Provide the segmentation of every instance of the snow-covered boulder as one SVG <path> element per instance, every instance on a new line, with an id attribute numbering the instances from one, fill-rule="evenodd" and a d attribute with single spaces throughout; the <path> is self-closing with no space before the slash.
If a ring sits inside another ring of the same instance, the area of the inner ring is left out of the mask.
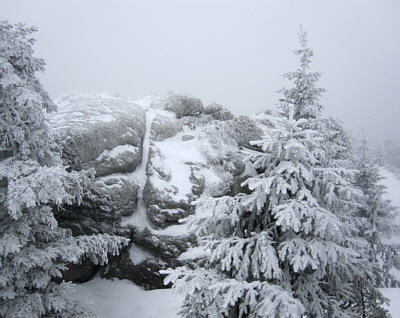
<path id="1" fill-rule="evenodd" d="M 174 136 L 182 130 L 182 124 L 175 118 L 171 116 L 167 116 L 162 114 L 157 114 L 153 120 L 151 127 L 150 138 L 156 141 L 162 141 L 166 139 Z"/>
<path id="2" fill-rule="evenodd" d="M 144 191 L 144 198 L 147 208 L 147 213 L 153 225 L 163 228 L 173 224 L 177 224 L 179 220 L 186 217 L 194 212 L 194 206 L 191 205 L 189 198 L 176 199 L 175 195 L 179 192 L 179 188 L 172 186 L 163 189 L 155 187 L 155 184 L 148 181 L 146 184 Z"/>
<path id="3" fill-rule="evenodd" d="M 197 172 L 206 166 L 206 160 L 199 150 L 201 143 L 195 138 L 186 141 L 182 141 L 182 132 L 174 137 L 160 142 L 152 142 L 147 169 L 148 178 L 144 190 L 143 197 L 147 207 L 147 213 L 150 219 L 155 226 L 164 228 L 169 225 L 178 223 L 179 220 L 193 213 L 194 209 L 193 201 L 200 196 L 204 188 L 204 178 Z"/>
<path id="4" fill-rule="evenodd" d="M 211 115 L 214 119 L 222 121 L 225 121 L 230 120 L 234 118 L 234 116 L 229 110 L 225 109 L 222 105 L 215 103 L 209 105 L 204 108 L 204 113 L 208 115 Z"/>
<path id="5" fill-rule="evenodd" d="M 94 192 L 98 198 L 105 198 L 99 208 L 105 211 L 110 212 L 118 216 L 127 216 L 132 215 L 136 208 L 137 204 L 139 188 L 133 180 L 127 176 L 121 175 L 111 175 L 95 179 L 94 185 Z"/>
<path id="6" fill-rule="evenodd" d="M 141 160 L 141 144 L 145 129 L 145 113 L 143 109 L 130 100 L 109 95 L 92 95 L 75 93 L 66 95 L 56 101 L 59 111 L 49 114 L 49 122 L 56 139 L 62 148 L 63 156 L 74 169 L 86 168 L 92 166 L 102 175 L 117 172 L 133 171 Z M 127 161 L 128 154 L 133 156 Z"/>
<path id="7" fill-rule="evenodd" d="M 125 145 L 119 145 L 110 150 L 104 150 L 96 159 L 86 163 L 82 164 L 82 168 L 85 169 L 94 168 L 96 173 L 97 177 L 103 176 L 115 173 L 126 173 L 134 171 L 139 164 L 141 159 L 140 155 L 142 150 L 139 147 L 127 144 Z"/>
<path id="8" fill-rule="evenodd" d="M 203 112 L 204 108 L 202 101 L 198 98 L 184 95 L 176 94 L 171 94 L 169 97 L 165 106 L 165 109 L 174 113 L 178 119 L 185 116 L 193 116 L 201 114 Z"/>

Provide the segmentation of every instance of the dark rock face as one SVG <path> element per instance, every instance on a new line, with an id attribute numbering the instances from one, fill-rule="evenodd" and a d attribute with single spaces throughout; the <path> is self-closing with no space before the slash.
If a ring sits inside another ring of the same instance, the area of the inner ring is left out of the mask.
<path id="1" fill-rule="evenodd" d="M 138 231 L 132 228 L 132 239 L 133 245 L 125 249 L 120 256 L 112 258 L 107 266 L 102 273 L 102 276 L 106 278 L 112 278 L 127 279 L 147 289 L 166 288 L 163 282 L 164 276 L 159 273 L 160 270 L 187 264 L 177 259 L 179 255 L 191 247 L 195 246 L 197 243 L 195 236 L 187 236 L 179 237 L 163 235 L 155 235 L 148 230 Z M 135 256 L 135 254 L 131 253 L 132 249 L 137 248 L 149 251 L 144 255 Z"/>
<path id="2" fill-rule="evenodd" d="M 127 279 L 138 285 L 147 289 L 166 288 L 163 283 L 164 278 L 159 272 L 159 270 L 168 268 L 167 265 L 156 259 L 145 261 L 139 264 L 134 265 L 131 259 L 130 260 L 128 249 L 125 249 L 118 257 L 114 257 L 110 259 L 108 264 L 101 274 L 102 277 L 107 278 Z"/>
<path id="3" fill-rule="evenodd" d="M 74 236 L 104 233 L 114 234 L 119 225 L 120 216 L 106 212 L 98 208 L 93 207 L 88 207 L 88 204 L 78 206 L 69 206 L 65 207 L 61 210 L 55 211 L 56 218 L 60 227 L 67 228 L 71 230 Z"/>
<path id="4" fill-rule="evenodd" d="M 200 114 L 203 112 L 204 108 L 202 101 L 198 98 L 182 95 L 177 94 L 173 94 L 169 96 L 165 109 L 174 113 L 178 119 L 185 116 L 195 116 Z"/>
<path id="5" fill-rule="evenodd" d="M 137 205 L 138 186 L 125 176 L 121 175 L 112 175 L 96 179 L 92 185 L 80 206 L 66 206 L 55 213 L 60 226 L 71 229 L 73 235 L 88 235 L 102 233 L 114 234 L 120 227 L 119 223 L 122 216 L 132 215 Z"/>
<path id="6" fill-rule="evenodd" d="M 182 126 L 180 122 L 174 118 L 165 116 L 163 115 L 157 114 L 154 119 L 152 123 L 151 128 L 150 138 L 153 140 L 158 141 L 162 141 L 168 138 L 175 136 L 176 134 L 182 130 Z"/>
<path id="7" fill-rule="evenodd" d="M 89 260 L 85 260 L 78 264 L 68 264 L 67 267 L 69 268 L 62 273 L 64 281 L 69 281 L 77 283 L 83 283 L 88 281 L 92 279 L 100 268 L 101 267 L 94 264 Z"/>

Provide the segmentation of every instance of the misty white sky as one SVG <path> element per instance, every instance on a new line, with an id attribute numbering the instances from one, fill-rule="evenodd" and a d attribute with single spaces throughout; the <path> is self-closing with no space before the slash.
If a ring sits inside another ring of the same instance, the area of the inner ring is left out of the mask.
<path id="1" fill-rule="evenodd" d="M 297 34 L 300 23 L 309 34 L 310 44 L 315 53 L 313 67 L 324 74 L 320 85 L 328 90 L 322 101 L 327 113 L 340 118 L 357 134 L 364 127 L 370 139 L 383 138 L 400 139 L 400 0 L 339 0 L 335 1 L 305 0 L 254 1 L 222 0 L 157 0 L 138 1 L 108 0 L 0 0 L 1 19 L 35 25 L 40 28 L 37 34 L 36 55 L 47 61 L 47 72 L 41 76 L 43 84 L 53 98 L 72 90 L 92 92 L 112 92 L 132 97 L 155 93 L 164 95 L 171 90 L 200 97 L 204 103 L 218 102 L 238 114 L 249 114 L 275 107 L 278 97 L 275 92 L 285 84 L 281 74 L 295 69 L 298 61 L 292 51 L 297 48 Z"/>

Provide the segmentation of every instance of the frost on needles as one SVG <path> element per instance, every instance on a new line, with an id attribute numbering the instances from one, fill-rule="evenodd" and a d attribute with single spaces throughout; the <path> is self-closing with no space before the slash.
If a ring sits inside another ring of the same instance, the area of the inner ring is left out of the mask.
<path id="1" fill-rule="evenodd" d="M 211 255 L 203 266 L 192 269 L 185 267 L 167 271 L 166 283 L 172 283 L 175 289 L 186 296 L 181 312 L 182 317 L 371 317 L 363 312 L 355 282 L 363 282 L 381 301 L 382 297 L 376 287 L 376 270 L 369 261 L 368 243 L 360 233 L 358 214 L 362 193 L 354 183 L 354 170 L 350 169 L 348 140 L 341 132 L 340 122 L 329 119 L 322 119 L 320 115 L 322 107 L 319 103 L 319 99 L 324 90 L 316 86 L 321 74 L 309 71 L 313 52 L 308 48 L 306 32 L 300 31 L 300 49 L 295 52 L 301 61 L 298 69 L 285 75 L 294 85 L 290 88 L 281 89 L 281 114 L 276 120 L 273 135 L 252 143 L 261 150 L 249 158 L 258 174 L 247 179 L 243 185 L 248 186 L 249 194 L 241 193 L 233 197 L 211 198 L 198 204 L 196 215 L 187 220 Z M 375 302 L 375 307 L 379 310 L 381 302 Z"/>
<path id="2" fill-rule="evenodd" d="M 108 254 L 118 255 L 119 249 L 127 244 L 127 238 L 105 235 L 82 236 L 72 237 L 70 230 L 59 227 L 52 211 L 64 204 L 80 203 L 85 190 L 91 181 L 92 172 L 68 172 L 63 164 L 56 144 L 49 134 L 45 118 L 45 112 L 55 110 L 55 106 L 36 78 L 36 72 L 44 70 L 44 61 L 33 57 L 33 40 L 31 36 L 36 29 L 18 25 L 0 22 L 0 98 L 1 102 L 0 123 L 0 317 L 84 317 L 94 315 L 90 311 L 62 297 L 73 285 L 59 281 L 67 262 L 77 263 L 84 257 L 89 258 L 98 264 L 106 264 Z"/>

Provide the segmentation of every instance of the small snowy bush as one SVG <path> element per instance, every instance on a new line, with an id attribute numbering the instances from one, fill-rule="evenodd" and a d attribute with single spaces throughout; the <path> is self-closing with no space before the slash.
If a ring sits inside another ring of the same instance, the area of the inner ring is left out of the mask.
<path id="1" fill-rule="evenodd" d="M 202 101 L 198 98 L 193 97 L 189 96 L 171 93 L 168 98 L 164 109 L 171 111 L 175 114 L 178 119 L 185 116 L 189 116 L 198 115 L 203 112 L 204 108 Z"/>
<path id="2" fill-rule="evenodd" d="M 257 126 L 257 123 L 246 116 L 240 116 L 232 120 L 227 121 L 223 126 L 223 131 L 225 135 L 235 140 L 239 146 L 250 146 L 250 141 L 255 141 L 260 140 L 263 134 L 262 130 Z"/>

